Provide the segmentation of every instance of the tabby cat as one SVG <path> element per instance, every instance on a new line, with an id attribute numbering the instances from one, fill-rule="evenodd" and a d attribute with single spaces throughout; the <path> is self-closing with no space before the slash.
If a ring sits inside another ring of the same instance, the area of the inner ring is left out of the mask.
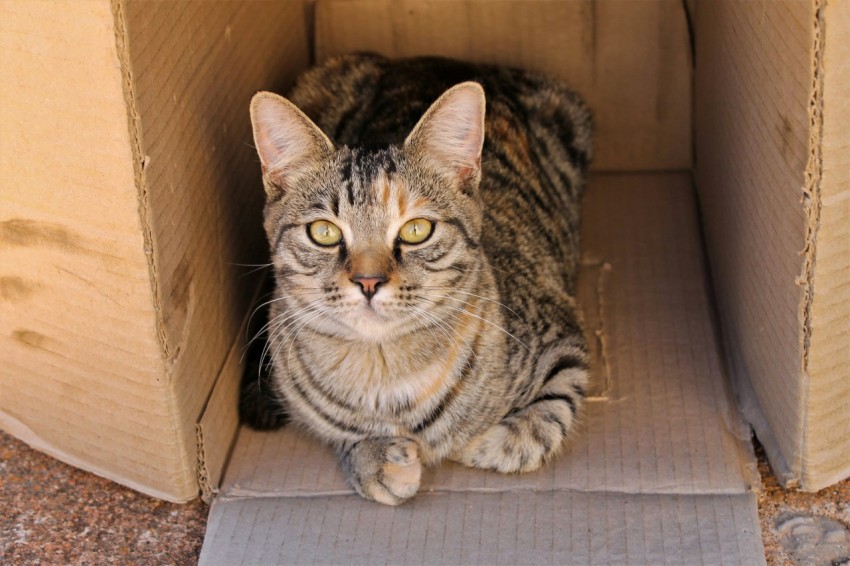
<path id="1" fill-rule="evenodd" d="M 579 249 L 579 204 L 590 154 L 591 116 L 579 97 L 551 79 L 519 70 L 428 57 L 394 61 L 376 55 L 358 54 L 334 58 L 301 76 L 288 100 L 266 91 L 256 94 L 251 104 L 251 118 L 267 196 L 264 225 L 271 245 L 275 285 L 263 355 L 272 362 L 270 378 L 245 380 L 242 405 L 256 426 L 280 424 L 282 412 L 336 449 L 350 484 L 364 497 L 395 506 L 417 494 L 422 467 L 450 459 L 468 466 L 508 473 L 534 470 L 557 454 L 575 428 L 585 395 L 588 358 L 574 295 Z"/>

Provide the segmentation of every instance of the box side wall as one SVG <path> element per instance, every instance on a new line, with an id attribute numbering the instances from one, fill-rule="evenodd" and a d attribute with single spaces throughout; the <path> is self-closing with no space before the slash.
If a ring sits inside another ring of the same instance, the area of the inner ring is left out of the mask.
<path id="1" fill-rule="evenodd" d="M 263 191 L 258 160 L 254 151 L 248 110 L 250 99 L 257 90 L 284 91 L 309 61 L 306 2 L 207 2 L 153 3 L 130 0 L 119 2 L 124 29 L 140 159 L 144 164 L 137 176 L 148 209 L 143 221 L 150 234 L 159 311 L 158 328 L 164 344 L 167 378 L 173 390 L 172 402 L 180 418 L 175 427 L 194 468 L 198 456 L 196 426 L 208 402 L 216 379 L 238 380 L 241 367 L 226 361 L 263 270 L 256 266 L 268 262 L 262 223 Z M 203 454 L 220 463 L 231 442 L 219 433 L 214 447 L 205 442 Z M 236 395 L 224 399 L 220 396 L 209 402 L 229 404 L 221 411 L 235 411 Z"/>
<path id="2" fill-rule="evenodd" d="M 804 176 L 809 156 L 809 99 L 811 88 L 812 5 L 806 2 L 749 2 L 721 1 L 697 3 L 696 139 L 698 189 L 721 322 L 735 380 L 742 382 L 739 391 L 752 391 L 756 397 L 742 400 L 746 413 L 765 445 L 775 470 L 787 481 L 800 478 L 806 399 L 803 359 L 804 251 L 807 241 L 807 212 L 804 204 Z"/>
<path id="3" fill-rule="evenodd" d="M 692 164 L 691 103 L 691 67 L 689 37 L 683 4 L 677 0 L 655 0 L 647 2 L 623 2 L 614 0 L 529 2 L 521 1 L 462 0 L 455 2 L 424 2 L 412 0 L 318 0 L 316 16 L 316 57 L 319 62 L 333 55 L 355 51 L 372 51 L 393 57 L 439 55 L 480 62 L 511 65 L 545 72 L 564 81 L 584 96 L 593 111 L 596 127 L 594 169 L 610 171 L 663 170 L 689 169 Z"/>
<path id="4" fill-rule="evenodd" d="M 174 434 L 174 415 L 169 406 L 163 358 L 157 337 L 148 263 L 143 241 L 124 94 L 111 8 L 109 2 L 66 2 L 3 2 L 0 12 L 0 241 L 0 426 L 34 446 L 66 461 L 151 494 L 174 500 L 187 500 L 197 491 L 194 469 L 187 467 L 181 446 Z"/>
<path id="5" fill-rule="evenodd" d="M 819 214 L 815 225 L 812 278 L 812 300 L 809 313 L 811 330 L 807 360 L 810 379 L 809 408 L 804 459 L 803 487 L 810 490 L 820 489 L 850 475 L 850 328 L 850 127 L 850 12 L 850 5 L 846 2 L 827 2 L 822 8 L 822 17 L 819 21 L 823 57 L 816 68 L 821 84 L 821 107 L 820 153 L 818 163 L 812 163 L 812 174 L 819 177 Z"/>

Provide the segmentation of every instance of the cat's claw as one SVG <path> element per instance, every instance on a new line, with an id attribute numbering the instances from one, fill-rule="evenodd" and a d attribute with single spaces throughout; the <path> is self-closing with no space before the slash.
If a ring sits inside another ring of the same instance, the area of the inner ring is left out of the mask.
<path id="1" fill-rule="evenodd" d="M 364 439 L 342 454 L 342 462 L 350 483 L 361 496 L 388 505 L 397 505 L 414 496 L 419 488 L 422 468 L 418 453 L 418 445 L 411 439 L 399 437 Z"/>

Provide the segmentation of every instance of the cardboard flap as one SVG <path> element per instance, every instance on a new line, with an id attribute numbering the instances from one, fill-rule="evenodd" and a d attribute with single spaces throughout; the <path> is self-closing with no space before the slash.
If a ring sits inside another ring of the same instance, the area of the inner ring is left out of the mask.
<path id="1" fill-rule="evenodd" d="M 391 508 L 365 501 L 357 496 L 220 500 L 212 505 L 207 538 L 200 557 L 200 565 L 285 564 L 574 564 L 579 565 L 648 564 L 736 564 L 757 565 L 765 563 L 754 494 L 718 496 L 692 496 L 557 493 L 426 494 L 418 496 L 414 504 Z"/>
<path id="2" fill-rule="evenodd" d="M 371 51 L 392 57 L 439 55 L 472 61 L 501 64 L 540 71 L 562 79 L 585 96 L 595 115 L 594 166 L 597 170 L 668 170 L 689 169 L 692 163 L 691 112 L 691 71 L 687 22 L 682 2 L 669 0 L 625 2 L 615 0 L 530 2 L 523 0 L 466 0 L 447 2 L 423 2 L 416 0 L 321 0 L 317 2 L 315 50 L 317 62 L 333 55 L 355 51 Z"/>
<path id="3" fill-rule="evenodd" d="M 0 314 L 0 426 L 64 460 L 148 493 L 178 502 L 198 496 L 196 425 L 219 373 L 234 369 L 224 362 L 249 302 L 250 281 L 242 277 L 263 254 L 260 168 L 250 144 L 249 99 L 258 88 L 284 90 L 309 61 L 305 2 L 205 2 L 153 3 L 130 0 L 103 0 L 87 2 L 0 2 Z"/>
<path id="4" fill-rule="evenodd" d="M 322 562 L 442 562 L 671 563 L 694 562 L 762 563 L 763 557 L 753 493 L 759 484 L 747 428 L 731 402 L 722 371 L 711 315 L 694 200 L 687 174 L 602 175 L 592 178 L 585 207 L 583 234 L 586 276 L 580 277 L 580 296 L 602 290 L 602 309 L 585 309 L 587 329 L 602 329 L 611 383 L 604 394 L 590 399 L 584 429 L 567 452 L 538 473 L 505 475 L 467 469 L 450 463 L 425 471 L 419 496 L 398 508 L 385 507 L 352 494 L 330 449 L 294 428 L 263 434 L 242 428 L 211 516 L 201 563 Z M 607 265 L 604 285 L 598 286 L 600 265 Z"/>

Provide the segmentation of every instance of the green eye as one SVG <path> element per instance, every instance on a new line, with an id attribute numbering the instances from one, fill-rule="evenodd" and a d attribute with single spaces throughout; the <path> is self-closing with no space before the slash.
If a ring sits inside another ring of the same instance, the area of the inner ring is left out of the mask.
<path id="1" fill-rule="evenodd" d="M 432 232 L 433 228 L 433 222 L 423 218 L 418 218 L 409 221 L 403 225 L 399 233 L 399 237 L 404 243 L 415 244 L 421 243 L 428 239 Z"/>
<path id="2" fill-rule="evenodd" d="M 340 228 L 330 222 L 324 220 L 320 220 L 311 223 L 308 227 L 308 233 L 311 239 L 316 243 L 322 246 L 333 246 L 339 243 L 342 238 L 342 234 Z"/>

